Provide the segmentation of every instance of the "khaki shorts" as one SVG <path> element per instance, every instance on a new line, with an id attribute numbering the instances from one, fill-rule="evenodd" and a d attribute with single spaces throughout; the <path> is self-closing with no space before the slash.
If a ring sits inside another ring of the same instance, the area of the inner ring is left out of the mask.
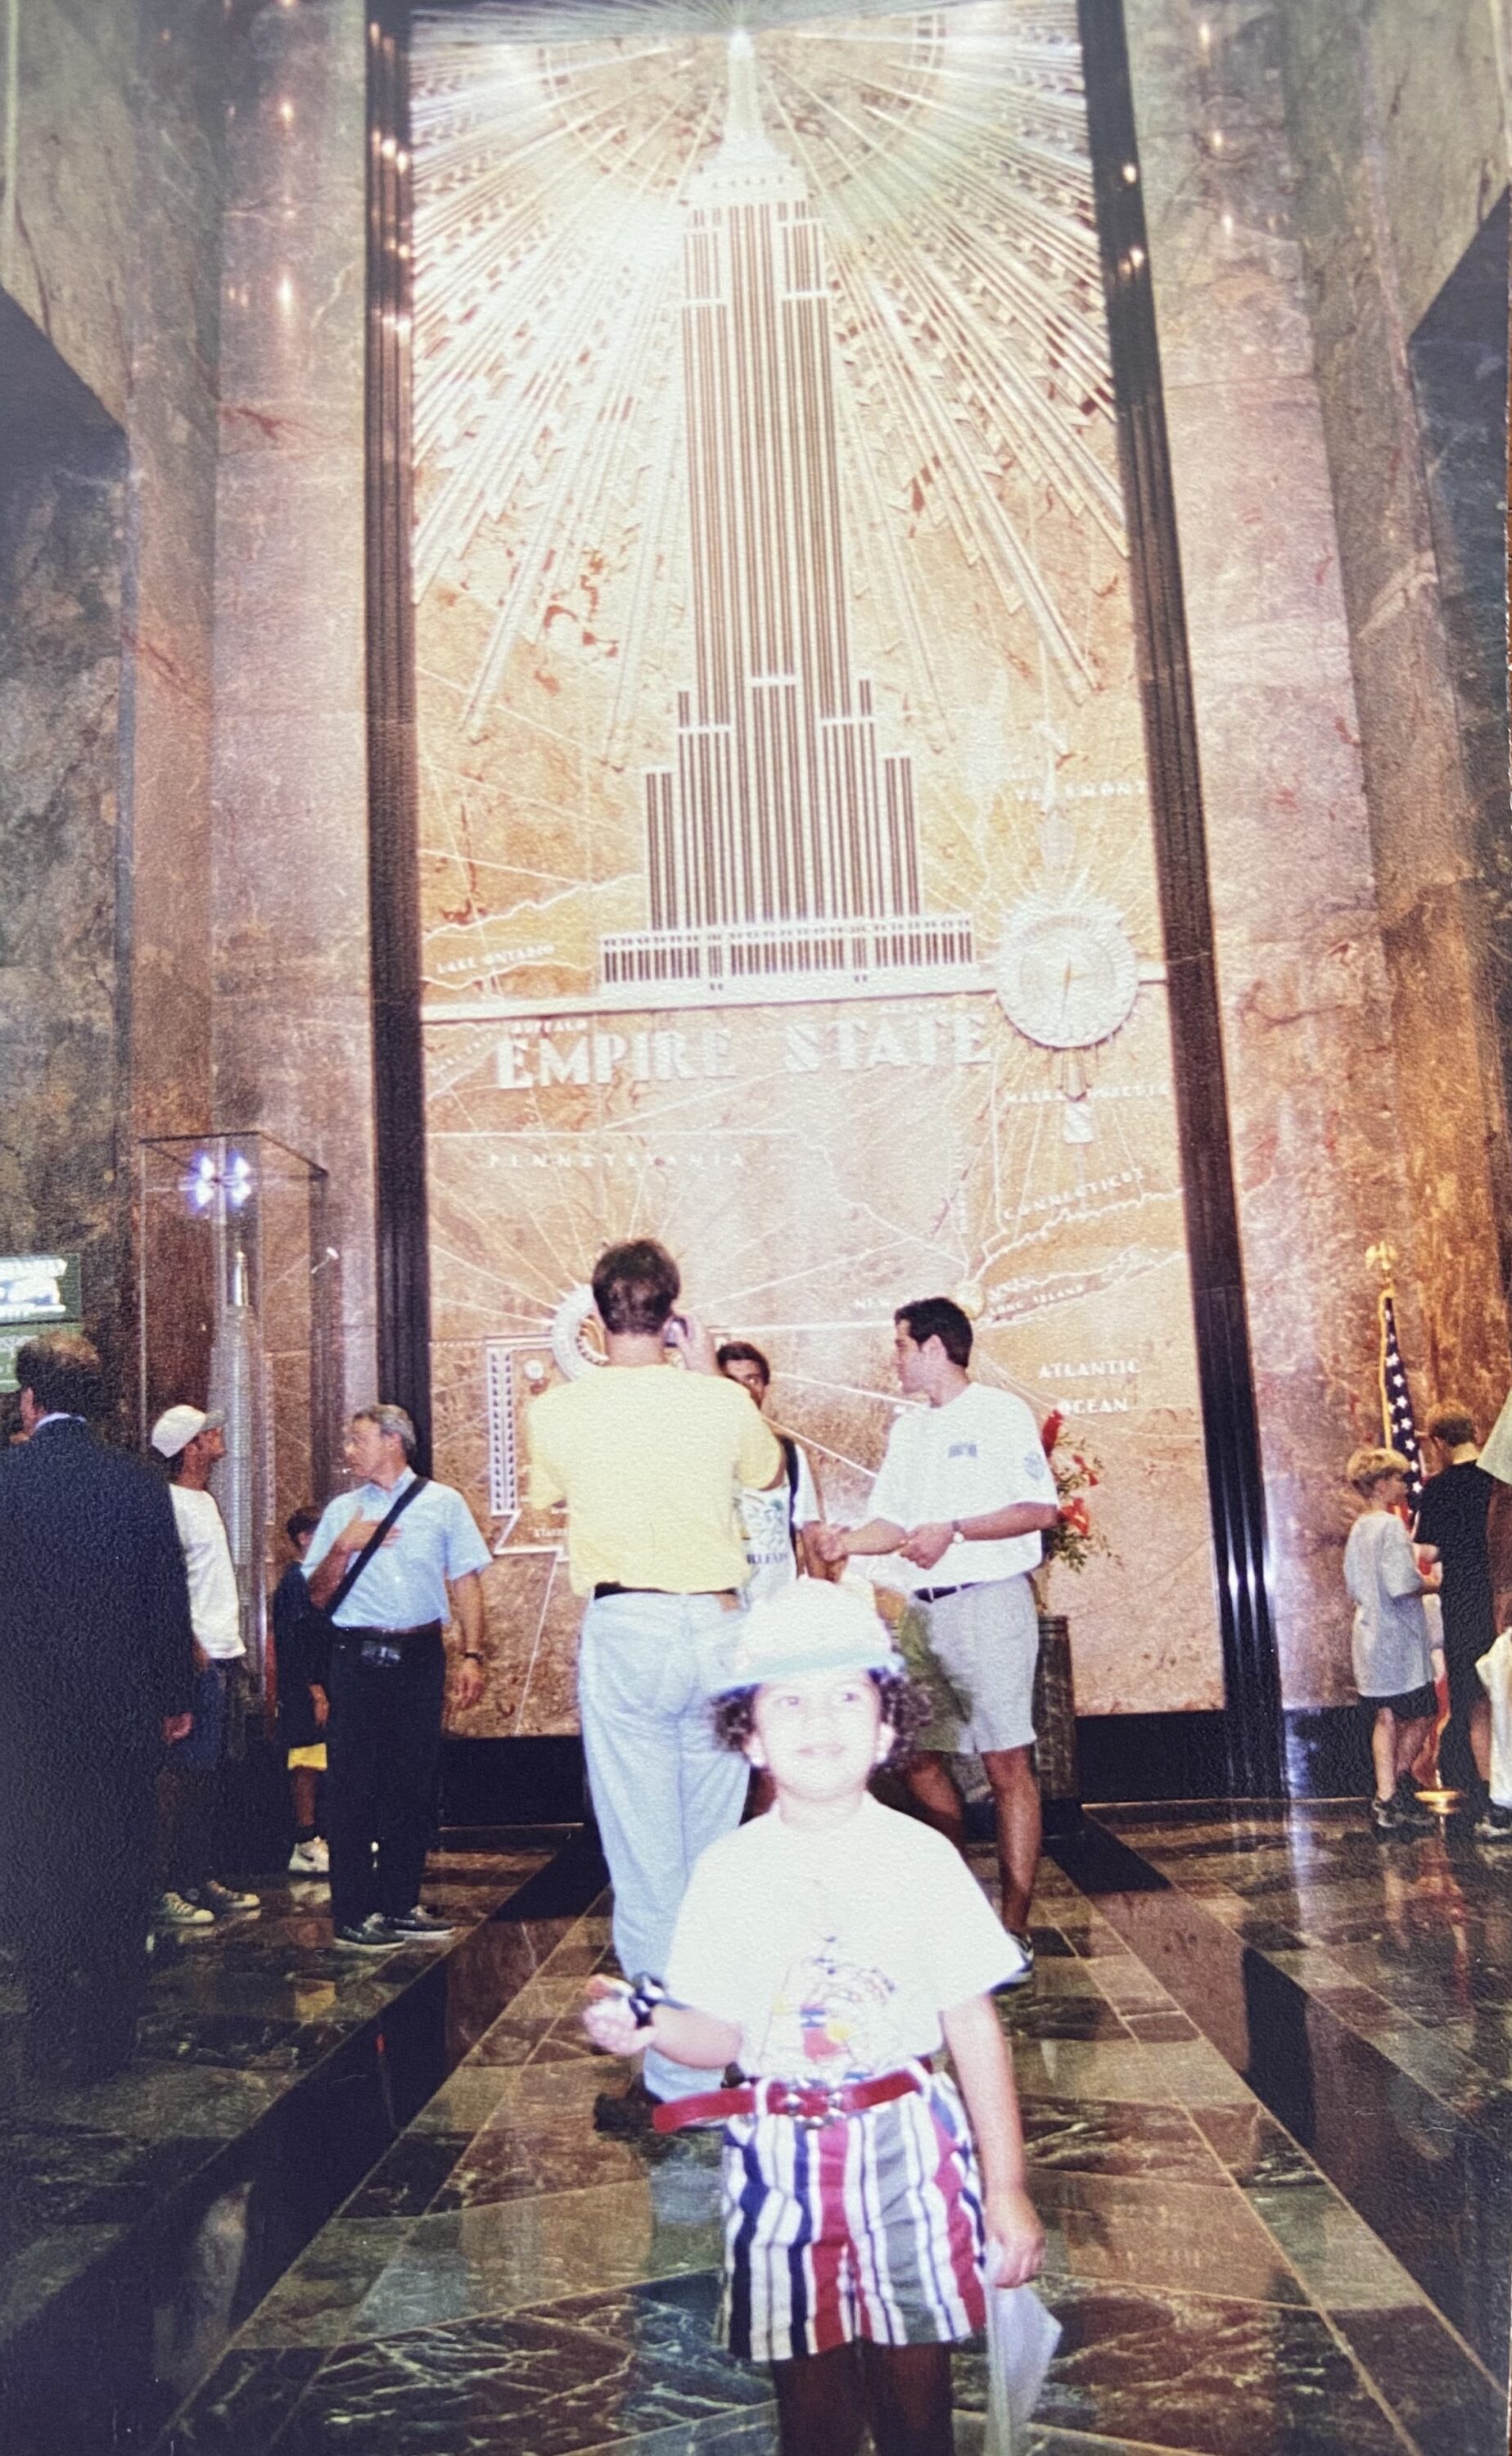
<path id="1" fill-rule="evenodd" d="M 1032 1699 L 1038 1647 L 1038 1614 L 1029 1577 L 1023 1576 L 967 1586 L 931 1604 L 914 1603 L 926 1628 L 928 1645 L 961 1704 L 960 1715 L 940 1709 L 920 1746 L 947 1753 L 982 1754 L 1033 1744 Z"/>

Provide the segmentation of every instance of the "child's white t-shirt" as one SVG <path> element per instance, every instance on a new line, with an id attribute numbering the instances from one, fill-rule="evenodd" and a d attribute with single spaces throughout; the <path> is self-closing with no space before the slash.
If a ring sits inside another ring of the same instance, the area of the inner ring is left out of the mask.
<path id="1" fill-rule="evenodd" d="M 811 1471 L 805 1452 L 798 1447 L 796 1489 L 786 1475 L 779 1485 L 762 1490 L 740 1487 L 738 1504 L 749 1571 L 745 1599 L 748 1604 L 781 1591 L 799 1576 L 793 1543 L 793 1530 L 819 1519 L 820 1511 Z"/>
<path id="2" fill-rule="evenodd" d="M 664 1978 L 671 1998 L 736 2025 L 743 2040 L 738 2060 L 746 2072 L 782 2078 L 833 2080 L 886 2072 L 942 2046 L 941 2014 L 995 1987 L 1020 1968 L 1020 1955 L 955 1849 L 930 1827 L 883 1807 L 868 1793 L 846 1824 L 814 1834 L 787 1825 L 776 1809 L 719 1840 L 700 1857 L 680 1912 Z"/>

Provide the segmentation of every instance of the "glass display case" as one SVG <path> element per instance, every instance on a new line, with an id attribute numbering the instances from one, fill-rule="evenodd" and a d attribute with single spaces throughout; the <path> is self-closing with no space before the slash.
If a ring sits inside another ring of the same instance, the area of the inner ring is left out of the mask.
<path id="1" fill-rule="evenodd" d="M 139 1147 L 139 1379 L 142 1444 L 162 1409 L 181 1400 L 224 1412 L 227 1455 L 214 1472 L 212 1486 L 225 1519 L 241 1598 L 244 1638 L 259 1691 L 265 1687 L 267 1602 L 277 1574 L 284 1520 L 302 1502 L 323 1503 L 337 1481 L 340 1454 L 336 1253 L 326 1240 L 326 1172 L 264 1133 L 145 1140 Z"/>

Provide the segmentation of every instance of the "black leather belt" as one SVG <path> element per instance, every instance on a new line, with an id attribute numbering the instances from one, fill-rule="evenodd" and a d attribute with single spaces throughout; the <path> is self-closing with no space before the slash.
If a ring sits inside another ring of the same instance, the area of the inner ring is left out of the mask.
<path id="1" fill-rule="evenodd" d="M 442 1623 L 433 1622 L 417 1627 L 400 1629 L 338 1627 L 334 1634 L 337 1648 L 355 1653 L 359 1664 L 371 1668 L 384 1668 L 401 1665 L 407 1658 L 440 1637 Z"/>
<path id="2" fill-rule="evenodd" d="M 630 1586 L 616 1582 L 600 1582 L 593 1587 L 592 1600 L 596 1601 L 621 1596 L 643 1594 L 659 1596 L 681 1601 L 696 1599 L 710 1594 L 732 1594 L 733 1588 L 715 1590 L 670 1590 Z"/>
<path id="3" fill-rule="evenodd" d="M 967 1590 L 965 1586 L 958 1585 L 913 1589 L 913 1600 L 929 1603 L 934 1603 Z"/>

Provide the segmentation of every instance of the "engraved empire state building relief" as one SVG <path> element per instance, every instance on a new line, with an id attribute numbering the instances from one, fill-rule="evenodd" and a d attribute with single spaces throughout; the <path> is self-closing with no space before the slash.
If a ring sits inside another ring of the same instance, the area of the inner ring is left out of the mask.
<path id="1" fill-rule="evenodd" d="M 964 985 L 974 971 L 971 917 L 922 911 L 911 759 L 879 750 L 868 679 L 854 674 L 849 638 L 830 317 L 823 233 L 800 169 L 772 144 L 762 126 L 751 38 L 740 29 L 728 38 L 728 108 L 721 145 L 688 181 L 681 313 L 694 676 L 678 694 L 675 763 L 644 773 L 649 929 L 601 939 L 601 989 L 612 997 L 638 988 L 666 1003 L 717 996 L 745 1001 Z"/>

